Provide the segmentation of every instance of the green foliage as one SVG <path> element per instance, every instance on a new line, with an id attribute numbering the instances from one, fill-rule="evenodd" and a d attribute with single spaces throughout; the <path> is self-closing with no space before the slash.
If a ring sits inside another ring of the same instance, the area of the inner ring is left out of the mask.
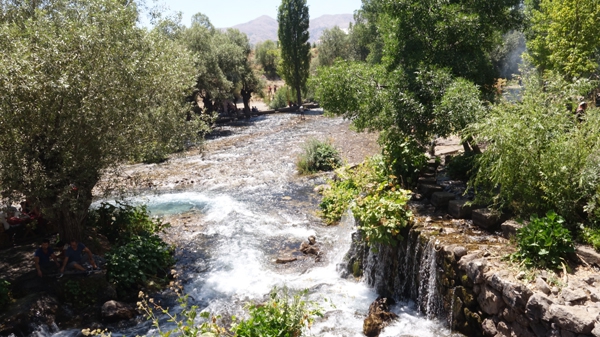
<path id="1" fill-rule="evenodd" d="M 125 202 L 119 202 L 115 205 L 103 201 L 98 208 L 90 211 L 88 217 L 88 226 L 95 227 L 113 243 L 118 241 L 125 242 L 133 236 L 159 233 L 170 227 L 170 224 L 164 222 L 160 219 L 151 217 L 145 205 L 134 206 Z"/>
<path id="2" fill-rule="evenodd" d="M 329 142 L 320 141 L 314 138 L 310 138 L 303 146 L 304 151 L 299 157 L 296 163 L 298 170 L 301 174 L 306 174 L 321 171 L 330 171 L 342 165 L 341 157 L 337 149 Z"/>
<path id="3" fill-rule="evenodd" d="M 592 1 L 581 1 L 571 0 L 559 1 L 543 0 L 533 4 L 529 3 L 528 11 L 531 17 L 530 26 L 527 32 L 527 58 L 542 71 L 547 70 L 554 70 L 568 79 L 587 77 L 598 72 L 598 52 L 600 45 L 600 28 L 597 23 L 600 13 L 600 8 Z"/>
<path id="4" fill-rule="evenodd" d="M 236 336 L 258 337 L 267 336 L 297 337 L 302 335 L 305 329 L 311 325 L 315 316 L 322 317 L 322 311 L 312 303 L 305 300 L 308 290 L 293 294 L 285 287 L 281 289 L 274 288 L 271 292 L 269 302 L 258 304 L 252 304 L 248 306 L 250 318 L 233 325 L 232 330 Z"/>
<path id="5" fill-rule="evenodd" d="M 107 273 L 108 280 L 116 285 L 119 289 L 131 289 L 138 285 L 143 286 L 148 279 L 166 275 L 168 267 L 173 264 L 172 252 L 170 248 L 161 238 L 156 235 L 145 235 L 133 235 L 126 243 L 112 249 L 106 255 L 108 272 Z"/>
<path id="6" fill-rule="evenodd" d="M 331 66 L 337 58 L 345 59 L 345 60 L 349 59 L 349 41 L 348 36 L 340 27 L 336 26 L 332 28 L 324 30 L 320 39 L 321 41 L 318 47 L 318 54 L 316 62 L 320 66 Z"/>
<path id="7" fill-rule="evenodd" d="M 188 52 L 163 34 L 138 27 L 136 3 L 116 0 L 56 0 L 58 1 L 16 2 L 6 3 L 7 12 L 14 6 L 18 7 L 11 19 L 0 21 L 0 140 L 0 144 L 12 144 L 0 147 L 0 183 L 3 193 L 29 197 L 43 208 L 45 216 L 58 224 L 62 236 L 82 238 L 81 225 L 92 198 L 92 191 L 104 171 L 140 154 L 148 149 L 148 144 L 158 144 L 161 149 L 173 150 L 198 141 L 209 126 L 200 118 L 185 119 L 191 106 L 184 101 L 194 82 L 193 62 Z"/>
<path id="8" fill-rule="evenodd" d="M 476 203 L 493 203 L 498 209 L 506 208 L 523 217 L 534 213 L 540 214 L 551 208 L 571 222 L 582 222 L 587 217 L 591 220 L 598 219 L 598 214 L 600 159 L 600 116 L 597 109 L 587 109 L 585 122 L 578 123 L 572 111 L 567 110 L 565 105 L 577 106 L 577 97 L 593 88 L 594 83 L 587 81 L 568 83 L 555 76 L 541 78 L 533 73 L 524 76 L 525 88 L 522 92 L 522 101 L 517 104 L 505 101 L 493 107 L 488 114 L 470 127 L 470 132 L 476 139 L 487 143 L 486 151 L 478 157 L 478 169 L 472 184 L 477 190 L 496 190 L 498 194 L 478 193 Z"/>
<path id="9" fill-rule="evenodd" d="M 293 94 L 291 90 L 287 86 L 283 86 L 283 87 L 277 89 L 277 91 L 274 95 L 273 99 L 269 102 L 269 107 L 272 109 L 277 109 L 287 107 L 289 104 L 293 99 Z"/>
<path id="10" fill-rule="evenodd" d="M 386 245 L 395 245 L 398 240 L 403 240 L 400 235 L 400 231 L 411 223 L 412 219 L 412 213 L 409 209 L 407 203 L 410 199 L 410 191 L 403 190 L 391 183 L 382 182 L 367 190 L 367 195 L 358 197 L 352 207 L 353 213 L 359 221 L 359 229 L 362 231 L 366 241 L 371 245 L 378 243 Z"/>
<path id="11" fill-rule="evenodd" d="M 301 94 L 305 87 L 309 74 L 311 57 L 308 28 L 309 28 L 309 14 L 308 7 L 305 0 L 282 0 L 280 7 L 279 5 L 277 20 L 279 25 L 278 30 L 278 37 L 281 49 L 281 60 L 278 72 L 289 86 L 295 91 L 296 95 L 295 99 L 298 105 L 302 104 Z"/>
<path id="12" fill-rule="evenodd" d="M 93 305 L 96 301 L 96 294 L 99 289 L 93 289 L 89 287 L 82 286 L 80 281 L 74 280 L 67 280 L 63 285 L 62 291 L 64 296 L 64 301 L 74 306 L 75 308 L 80 309 Z"/>
<path id="13" fill-rule="evenodd" d="M 226 329 L 216 323 L 220 316 L 215 316 L 211 317 L 209 312 L 198 312 L 199 308 L 196 304 L 191 306 L 188 303 L 188 295 L 179 296 L 177 300 L 181 309 L 179 314 L 171 314 L 167 307 L 166 309 L 155 303 L 154 300 L 142 292 L 139 295 L 138 309 L 142 310 L 146 315 L 147 319 L 151 321 L 158 331 L 159 336 L 167 337 L 176 332 L 178 336 L 193 337 L 232 336 Z M 168 322 L 175 323 L 177 328 L 173 330 L 164 331 L 161 327 L 161 320 L 156 316 L 155 311 L 160 312 L 168 317 Z M 196 319 L 201 317 L 204 321 L 200 324 L 197 324 Z"/>
<path id="14" fill-rule="evenodd" d="M 454 179 L 465 181 L 469 181 L 476 171 L 476 161 L 477 155 L 472 152 L 466 152 L 452 157 L 451 161 L 446 165 L 447 170 L 450 177 Z"/>
<path id="15" fill-rule="evenodd" d="M 600 228 L 597 227 L 599 226 L 590 227 L 586 227 L 582 225 L 581 224 L 579 235 L 581 241 L 592 246 L 598 251 L 600 251 Z"/>
<path id="16" fill-rule="evenodd" d="M 322 312 L 316 303 L 306 300 L 307 290 L 294 293 L 286 287 L 280 289 L 274 288 L 270 293 L 268 302 L 257 304 L 249 304 L 247 307 L 249 319 L 237 321 L 236 317 L 231 317 L 233 323 L 230 330 L 219 324 L 221 316 L 213 316 L 208 312 L 198 312 L 199 307 L 195 305 L 189 306 L 187 295 L 177 298 L 182 311 L 177 315 L 170 313 L 168 309 L 162 308 L 140 291 L 140 302 L 138 302 L 138 308 L 145 312 L 147 317 L 157 329 L 160 336 L 167 337 L 175 333 L 184 337 L 231 336 L 257 337 L 263 336 L 299 337 L 303 335 L 312 323 L 315 317 L 322 317 Z M 177 329 L 165 331 L 161 328 L 161 320 L 156 316 L 155 311 L 161 312 L 168 317 L 168 322 L 176 323 Z M 198 324 L 197 319 L 201 319 L 202 323 Z"/>
<path id="17" fill-rule="evenodd" d="M 277 66 L 280 61 L 280 52 L 275 42 L 271 40 L 267 40 L 259 43 L 255 46 L 255 59 L 258 64 L 263 68 L 264 73 L 268 76 L 273 77 L 277 75 Z"/>
<path id="18" fill-rule="evenodd" d="M 548 268 L 555 269 L 559 267 L 568 253 L 574 252 L 574 247 L 570 231 L 563 226 L 564 219 L 552 211 L 549 211 L 544 218 L 538 218 L 537 215 L 532 215 L 530 223 L 517 230 L 517 241 L 518 251 L 512 254 L 511 258 L 520 261 L 528 267 Z"/>
<path id="19" fill-rule="evenodd" d="M 350 207 L 359 221 L 359 229 L 363 231 L 366 239 L 370 244 L 378 243 L 394 245 L 401 237 L 399 236 L 401 229 L 409 225 L 412 219 L 412 214 L 406 205 L 410 197 L 410 191 L 400 189 L 397 178 L 392 175 L 387 175 L 386 162 L 380 157 L 374 157 L 350 171 L 343 169 L 338 171 L 339 181 L 330 181 L 331 189 L 323 190 L 323 199 L 320 205 L 320 212 L 326 223 L 331 224 L 339 221 L 344 212 Z"/>
<path id="20" fill-rule="evenodd" d="M 382 137 L 385 141 L 383 147 L 383 158 L 385 162 L 386 174 L 400 178 L 401 184 L 405 187 L 410 187 L 415 186 L 418 180 L 418 174 L 425 166 L 427 162 L 427 158 L 421 148 L 413 139 L 407 137 L 403 139 L 395 139 L 393 135 L 383 132 Z"/>
<path id="21" fill-rule="evenodd" d="M 11 301 L 11 293 L 10 288 L 11 290 L 11 283 L 3 279 L 0 279 L 0 310 L 8 308 L 7 307 Z"/>

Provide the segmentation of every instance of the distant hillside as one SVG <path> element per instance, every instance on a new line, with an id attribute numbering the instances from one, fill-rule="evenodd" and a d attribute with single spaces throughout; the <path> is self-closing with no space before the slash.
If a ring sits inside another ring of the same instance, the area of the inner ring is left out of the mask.
<path id="1" fill-rule="evenodd" d="M 255 44 L 267 40 L 277 40 L 277 34 L 278 24 L 276 20 L 268 16 L 264 15 L 249 22 L 230 27 L 235 28 L 247 34 L 251 44 Z M 352 14 L 338 14 L 336 15 L 324 15 L 310 21 L 309 31 L 311 43 L 317 41 L 321 36 L 324 29 L 338 26 L 346 31 L 350 22 L 354 22 Z"/>

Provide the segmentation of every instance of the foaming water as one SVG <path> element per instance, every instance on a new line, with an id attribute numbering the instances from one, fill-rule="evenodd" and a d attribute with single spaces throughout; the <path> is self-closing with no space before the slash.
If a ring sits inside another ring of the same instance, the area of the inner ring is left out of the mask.
<path id="1" fill-rule="evenodd" d="M 294 162 L 304 140 L 310 136 L 327 136 L 331 129 L 348 122 L 337 119 L 321 119 L 305 123 L 291 123 L 292 117 L 283 114 L 254 119 L 246 126 L 224 128 L 231 136 L 209 141 L 209 148 L 214 144 L 214 149 L 201 156 L 178 158 L 169 161 L 169 165 L 137 166 L 131 169 L 152 176 L 153 184 L 161 193 L 132 198 L 131 202 L 147 205 L 153 215 L 161 216 L 174 224 L 167 236 L 178 244 L 176 253 L 178 274 L 191 301 L 204 310 L 226 317 L 233 315 L 244 317 L 244 305 L 250 301 L 261 302 L 273 287 L 286 286 L 294 290 L 308 289 L 308 297 L 325 308 L 325 316 L 315 321 L 310 333 L 315 336 L 362 336 L 362 326 L 370 305 L 377 297 L 376 291 L 361 280 L 340 278 L 339 266 L 351 244 L 351 234 L 355 229 L 354 218 L 348 214 L 338 226 L 325 227 L 314 213 L 317 203 L 312 191 L 314 185 L 325 183 L 321 177 L 297 178 Z M 400 303 L 392 308 L 401 317 L 383 330 L 382 336 L 452 336 L 440 321 L 428 319 L 418 312 L 413 303 Z M 113 336 L 156 335 L 155 331 L 147 321 L 132 328 L 111 328 Z M 323 255 L 320 261 L 299 252 L 298 247 L 310 235 L 315 235 Z M 54 331 L 50 330 L 42 335 L 77 336 L 78 330 Z M 289 264 L 278 264 L 274 261 L 279 257 L 294 257 L 298 260 Z M 186 187 L 175 194 L 173 186 Z M 176 307 L 176 303 L 167 303 L 171 308 Z"/>

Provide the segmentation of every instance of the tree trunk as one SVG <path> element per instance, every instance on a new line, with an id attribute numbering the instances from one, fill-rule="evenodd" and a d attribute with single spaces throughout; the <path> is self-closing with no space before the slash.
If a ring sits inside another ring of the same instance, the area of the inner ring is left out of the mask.
<path id="1" fill-rule="evenodd" d="M 211 97 L 208 95 L 202 98 L 204 105 L 204 106 L 207 112 L 210 112 L 214 111 L 214 106 Z"/>
<path id="2" fill-rule="evenodd" d="M 250 107 L 249 106 L 249 102 L 251 98 L 252 91 L 250 90 L 241 89 L 241 95 L 243 100 L 244 108 L 244 112 L 247 118 L 249 118 L 251 115 Z"/>
<path id="3" fill-rule="evenodd" d="M 299 84 L 296 89 L 297 99 L 297 103 L 298 109 L 302 106 L 301 89 Z M 302 118 L 304 118 L 304 113 L 303 109 L 300 109 Z"/>
<path id="4" fill-rule="evenodd" d="M 44 214 L 51 222 L 57 225 L 58 230 L 61 240 L 65 241 L 74 239 L 78 241 L 83 241 L 85 233 L 84 228 L 84 221 L 88 213 L 92 200 L 91 188 L 86 188 L 72 184 L 68 188 L 68 192 L 59 193 L 56 197 L 43 200 L 42 206 L 47 213 Z"/>

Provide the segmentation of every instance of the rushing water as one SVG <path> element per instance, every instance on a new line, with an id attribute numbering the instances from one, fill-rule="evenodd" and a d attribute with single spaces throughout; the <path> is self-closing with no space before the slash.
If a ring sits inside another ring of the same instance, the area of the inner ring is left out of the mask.
<path id="1" fill-rule="evenodd" d="M 339 226 L 325 227 L 315 215 L 319 197 L 312 191 L 314 186 L 325 181 L 321 176 L 301 178 L 295 174 L 294 163 L 295 155 L 300 151 L 302 142 L 311 136 L 325 138 L 331 129 L 347 127 L 348 121 L 315 116 L 300 124 L 293 115 L 271 115 L 252 120 L 250 124 L 222 129 L 227 136 L 209 141 L 207 154 L 175 159 L 162 166 L 140 166 L 130 169 L 129 174 L 142 171 L 155 181 L 161 179 L 167 182 L 155 192 L 147 191 L 134 199 L 141 203 L 146 203 L 153 214 L 163 216 L 174 224 L 168 237 L 177 242 L 177 265 L 185 291 L 196 305 L 215 314 L 243 316 L 243 307 L 249 301 L 261 301 L 274 286 L 286 286 L 292 289 L 309 289 L 309 297 L 322 305 L 326 312 L 325 317 L 316 321 L 310 332 L 313 336 L 362 336 L 362 325 L 370 304 L 377 296 L 375 291 L 360 280 L 340 278 L 339 265 L 350 246 L 354 222 L 352 217 L 346 217 Z M 400 317 L 383 331 L 382 336 L 451 336 L 442 321 L 428 320 L 426 315 L 418 314 L 413 303 L 399 303 L 392 308 Z M 299 252 L 297 247 L 310 235 L 315 235 L 324 255 L 320 262 Z M 148 322 L 113 332 L 126 335 L 150 335 L 155 332 Z M 276 264 L 274 260 L 281 256 L 295 256 L 299 260 L 288 264 Z M 75 330 L 57 332 L 55 336 L 74 336 Z M 176 182 L 187 180 L 195 183 L 182 187 Z M 53 335 L 47 331 L 40 331 L 41 336 Z"/>

